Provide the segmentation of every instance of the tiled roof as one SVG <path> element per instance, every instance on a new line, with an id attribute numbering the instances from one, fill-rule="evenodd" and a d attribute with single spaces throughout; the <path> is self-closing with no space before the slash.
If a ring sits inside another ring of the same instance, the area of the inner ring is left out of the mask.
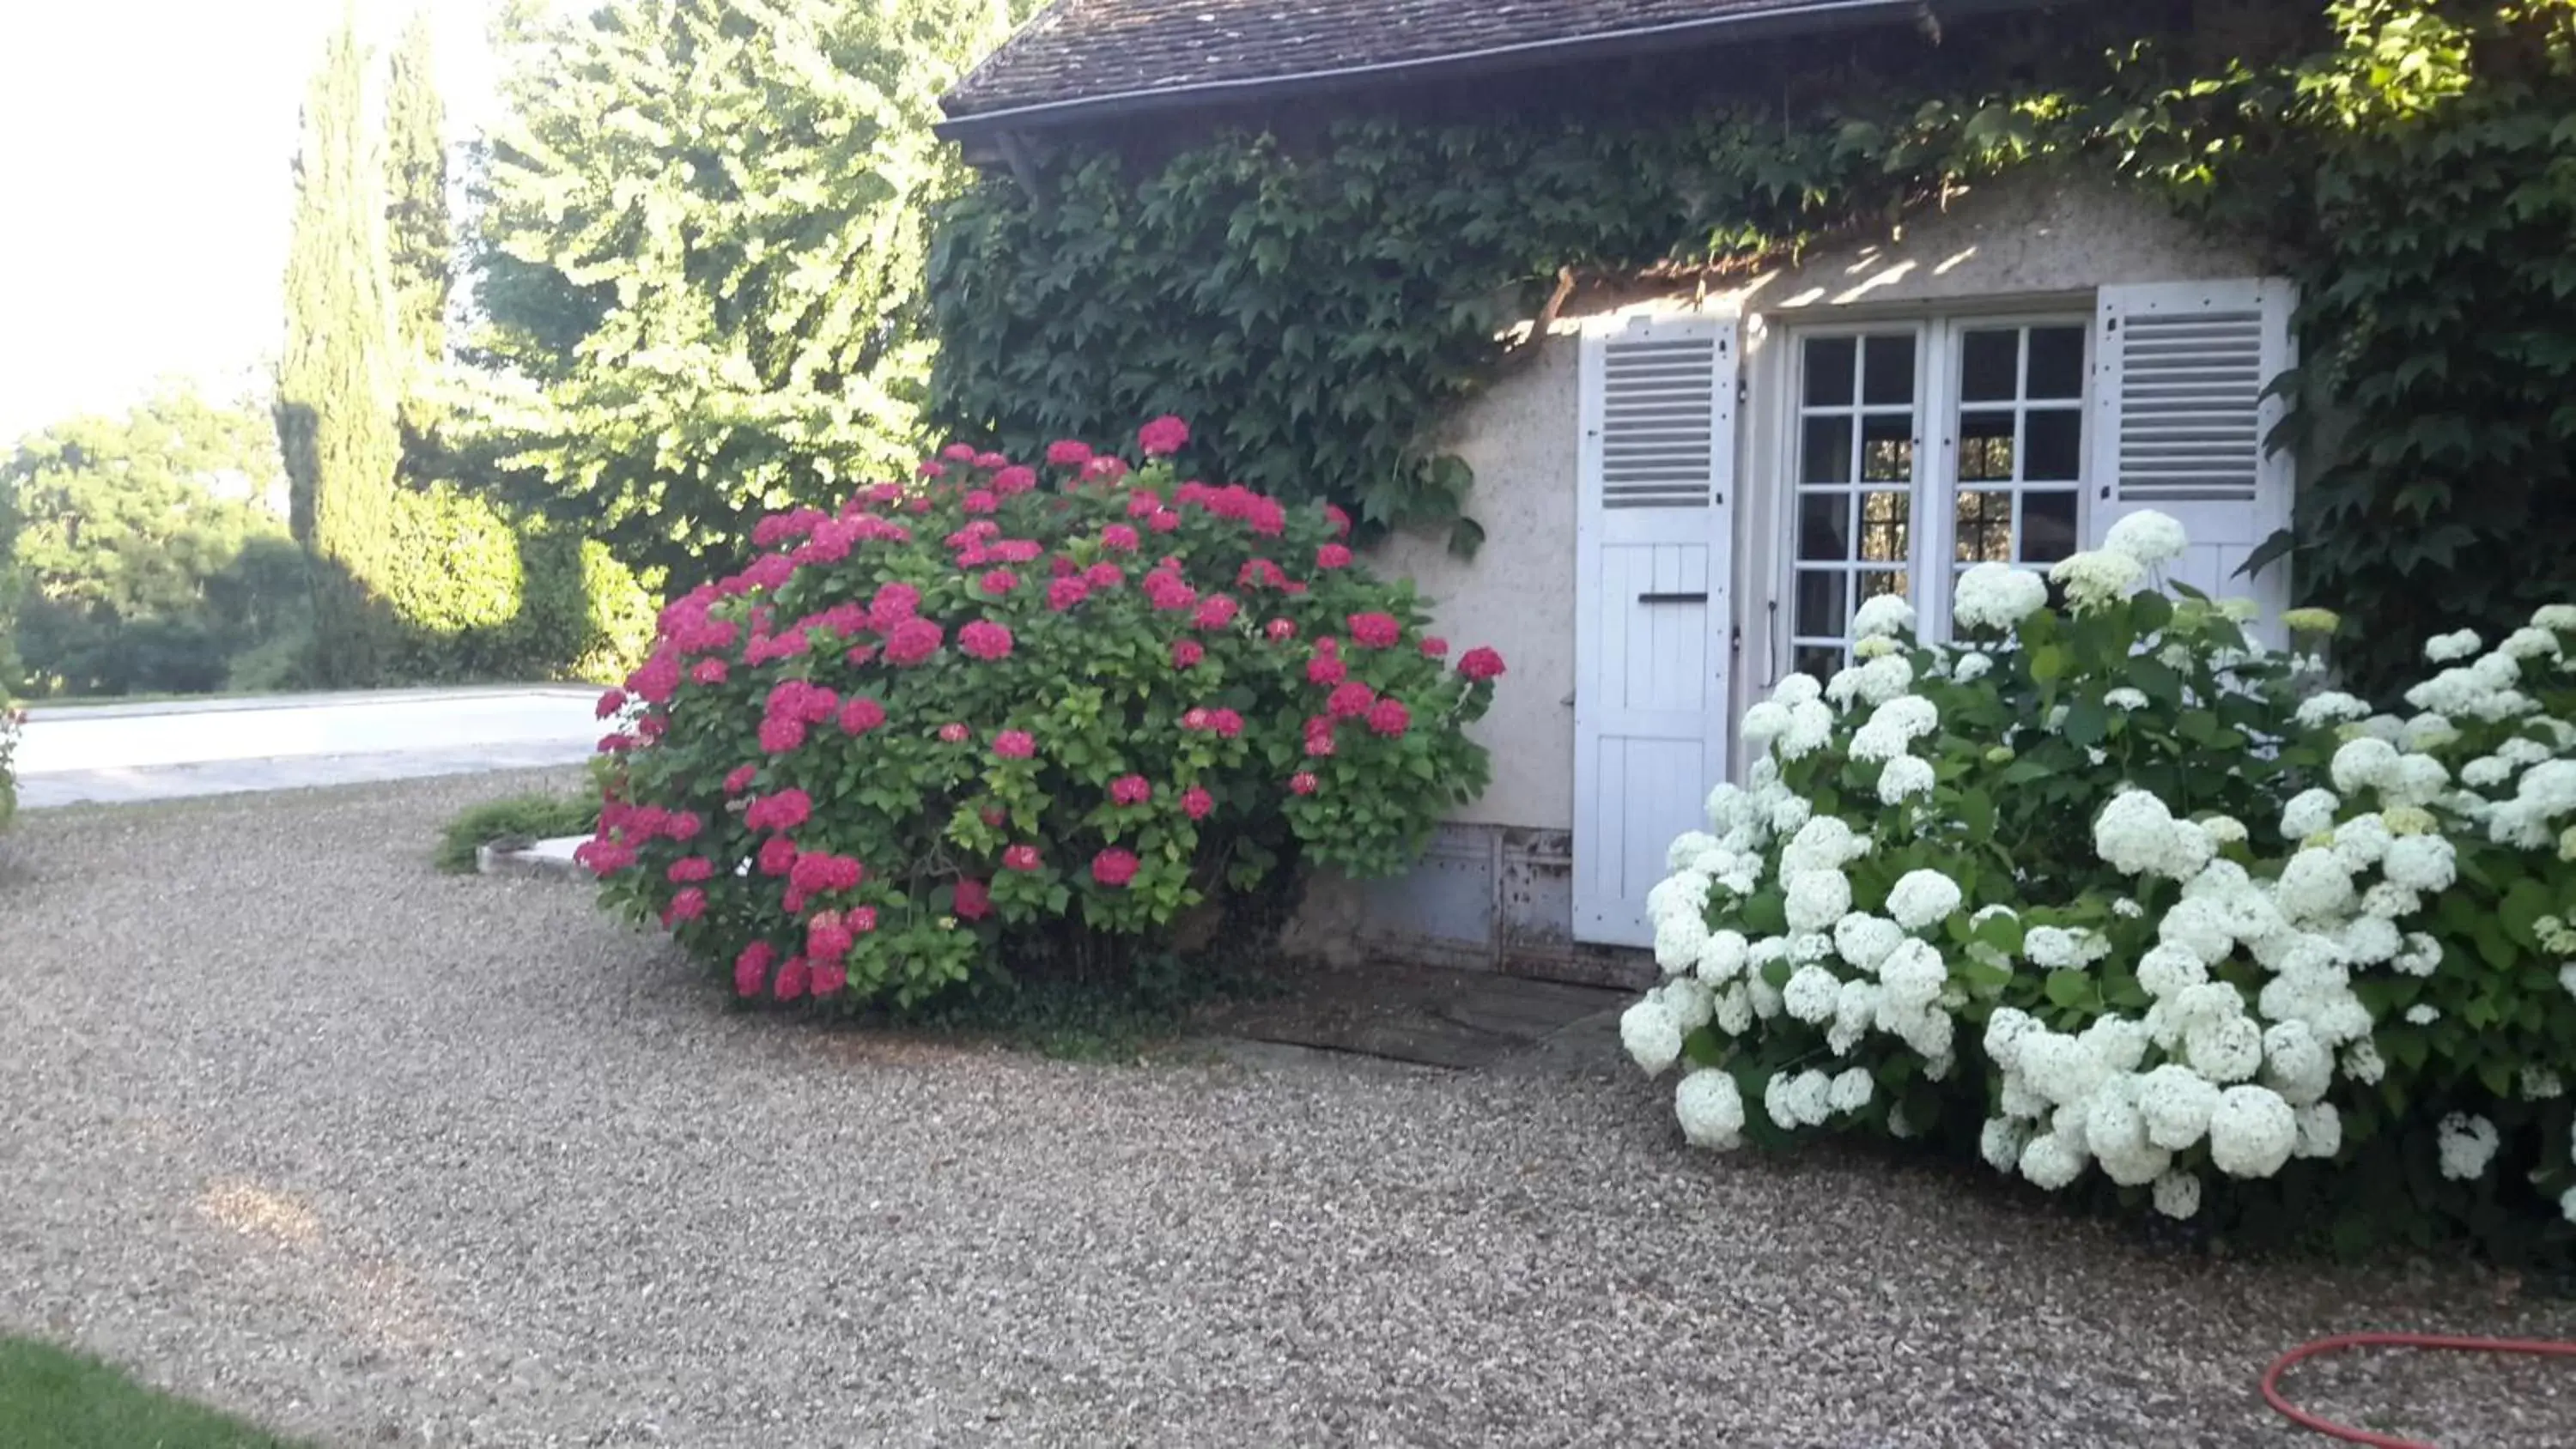
<path id="1" fill-rule="evenodd" d="M 1526 59 L 1573 45 L 1654 44 L 1757 27 L 1814 28 L 1859 19 L 1895 22 L 1914 14 L 1918 0 L 1056 0 L 942 99 L 952 122 L 1042 110 L 1068 117 L 1073 110 L 1143 98 L 1223 100 L 1297 82 L 1378 71 L 1391 80 L 1411 69 Z M 1997 6 L 1948 0 L 1944 11 Z"/>

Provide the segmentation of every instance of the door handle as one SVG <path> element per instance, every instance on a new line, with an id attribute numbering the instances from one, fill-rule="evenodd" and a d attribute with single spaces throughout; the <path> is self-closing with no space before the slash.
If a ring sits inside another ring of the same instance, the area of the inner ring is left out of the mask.
<path id="1" fill-rule="evenodd" d="M 1637 595 L 1637 603 L 1645 605 L 1672 604 L 1705 604 L 1710 596 L 1705 592 L 1650 592 Z"/>

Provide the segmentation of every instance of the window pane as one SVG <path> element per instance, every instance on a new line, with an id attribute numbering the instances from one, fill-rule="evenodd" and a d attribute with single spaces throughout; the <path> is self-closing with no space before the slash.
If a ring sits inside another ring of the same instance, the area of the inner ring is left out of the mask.
<path id="1" fill-rule="evenodd" d="M 1852 402 L 1856 352 L 1856 338 L 1810 338 L 1805 344 L 1805 401 L 1808 406 L 1848 405 Z"/>
<path id="2" fill-rule="evenodd" d="M 1850 496 L 1845 492 L 1801 494 L 1798 507 L 1797 557 L 1802 560 L 1846 560 L 1850 558 Z"/>
<path id="3" fill-rule="evenodd" d="M 1961 417 L 1958 474 L 1960 482 L 2011 481 L 2014 477 L 2014 415 L 2009 412 L 1966 413 Z"/>
<path id="4" fill-rule="evenodd" d="M 1880 415 L 1862 419 L 1861 478 L 1871 482 L 1911 482 L 1914 476 L 1913 461 L 1912 420 L 1910 416 Z"/>
<path id="5" fill-rule="evenodd" d="M 1912 334 L 1870 337 L 1866 340 L 1864 357 L 1863 402 L 1875 405 L 1910 405 L 1914 400 L 1915 340 Z"/>
<path id="6" fill-rule="evenodd" d="M 1962 492 L 1956 496 L 1956 558 L 1958 562 L 2012 561 L 2012 495 L 2004 491 Z"/>
<path id="7" fill-rule="evenodd" d="M 2016 329 L 1967 332 L 1963 339 L 1961 398 L 1966 401 L 2010 401 L 2017 395 L 2020 332 Z"/>
<path id="8" fill-rule="evenodd" d="M 1799 646 L 1795 653 L 1796 671 L 1810 675 L 1820 682 L 1826 682 L 1844 663 L 1845 651 L 1838 646 Z"/>
<path id="9" fill-rule="evenodd" d="M 1865 571 L 1858 574 L 1856 579 L 1858 600 L 1862 601 L 1883 595 L 1910 597 L 1908 574 L 1902 571 Z"/>
<path id="10" fill-rule="evenodd" d="M 1803 570 L 1798 573 L 1792 632 L 1801 636 L 1841 637 L 1845 632 L 1848 616 L 1845 598 L 1845 576 L 1841 571 Z"/>
<path id="11" fill-rule="evenodd" d="M 2081 397 L 2083 377 L 2084 328 L 2078 326 L 2032 328 L 2029 335 L 2029 378 L 2026 396 L 2033 399 L 2073 399 Z"/>
<path id="12" fill-rule="evenodd" d="M 2073 482 L 2080 479 L 2081 413 L 2074 409 L 2035 409 L 2025 414 L 2025 481 Z"/>
<path id="13" fill-rule="evenodd" d="M 1902 563 L 1908 561 L 1910 495 L 1902 492 L 1881 491 L 1862 494 L 1862 523 L 1858 558 L 1884 563 Z"/>
<path id="14" fill-rule="evenodd" d="M 1803 424 L 1801 481 L 1809 483 L 1843 483 L 1851 479 L 1851 423 L 1848 416 L 1806 417 Z"/>
<path id="15" fill-rule="evenodd" d="M 2020 560 L 2033 563 L 2053 563 L 2068 556 L 2076 550 L 2077 529 L 2076 524 L 2078 493 L 2071 490 L 2030 490 L 2022 499 L 2023 546 Z"/>

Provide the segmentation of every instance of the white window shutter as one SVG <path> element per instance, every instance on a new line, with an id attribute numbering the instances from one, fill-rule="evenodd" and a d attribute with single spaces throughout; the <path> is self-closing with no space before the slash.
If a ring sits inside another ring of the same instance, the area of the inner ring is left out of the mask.
<path id="1" fill-rule="evenodd" d="M 1692 315 L 1609 322 L 1585 335 L 1582 352 L 1577 537 L 1576 809 L 1573 835 L 1575 938 L 1588 943 L 1650 945 L 1644 896 L 1664 875 L 1671 841 L 1704 825 L 1702 801 L 1725 770 L 1732 610 L 1731 577 L 1739 323 L 1735 316 Z"/>
<path id="2" fill-rule="evenodd" d="M 2192 544 L 2186 556 L 2167 567 L 2167 576 L 2218 597 L 2251 595 L 2264 609 L 2259 635 L 2280 642 L 2279 616 L 2291 603 L 2288 560 L 2277 560 L 2249 579 L 2236 572 L 2263 542 L 2290 522 L 2295 463 L 2285 452 L 2267 450 L 2264 443 L 2284 413 L 2284 403 L 2265 389 L 2295 361 L 2290 322 L 2295 296 L 2292 284 L 2276 278 L 2103 287 L 2097 301 L 2089 536 L 2097 546 L 2119 516 L 2148 508 L 2166 513 L 2181 522 Z"/>

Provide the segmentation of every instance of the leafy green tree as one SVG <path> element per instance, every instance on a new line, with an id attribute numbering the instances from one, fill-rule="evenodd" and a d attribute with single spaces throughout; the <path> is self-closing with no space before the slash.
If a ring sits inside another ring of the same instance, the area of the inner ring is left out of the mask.
<path id="1" fill-rule="evenodd" d="M 362 56 L 351 15 L 345 14 L 307 91 L 286 286 L 286 345 L 278 374 L 277 431 L 292 489 L 294 534 L 314 561 L 315 667 L 325 683 L 371 684 L 381 670 L 385 626 L 375 584 L 394 565 L 389 546 L 400 441 L 396 418 L 400 374 L 391 342 L 381 180 L 365 128 Z"/>
<path id="2" fill-rule="evenodd" d="M 36 684 L 50 692 L 109 693 L 211 689 L 225 682 L 231 654 L 302 627 L 305 575 L 272 504 L 284 480 L 269 421 L 248 407 L 218 407 L 183 390 L 156 397 L 121 418 L 83 415 L 27 437 L 0 464 L 0 512 L 18 520 L 6 561 L 10 588 L 0 616 L 15 613 L 14 644 Z"/>
<path id="3" fill-rule="evenodd" d="M 930 353 L 922 322 L 927 209 L 963 179 L 952 149 L 932 136 L 936 97 L 1005 34 L 1013 13 L 1007 0 L 611 0 L 574 17 L 520 22 L 506 94 L 512 111 L 490 150 L 477 297 L 489 319 L 480 349 L 545 384 L 543 402 L 518 429 L 510 461 L 539 478 L 556 508 L 582 517 L 631 563 L 701 578 L 757 512 L 907 466 Z"/>
<path id="4" fill-rule="evenodd" d="M 410 361 L 435 364 L 445 352 L 445 317 L 452 285 L 454 238 L 448 207 L 448 170 L 444 108 L 435 84 L 432 36 L 427 10 L 415 10 L 392 58 L 386 104 L 386 234 L 399 336 Z"/>

